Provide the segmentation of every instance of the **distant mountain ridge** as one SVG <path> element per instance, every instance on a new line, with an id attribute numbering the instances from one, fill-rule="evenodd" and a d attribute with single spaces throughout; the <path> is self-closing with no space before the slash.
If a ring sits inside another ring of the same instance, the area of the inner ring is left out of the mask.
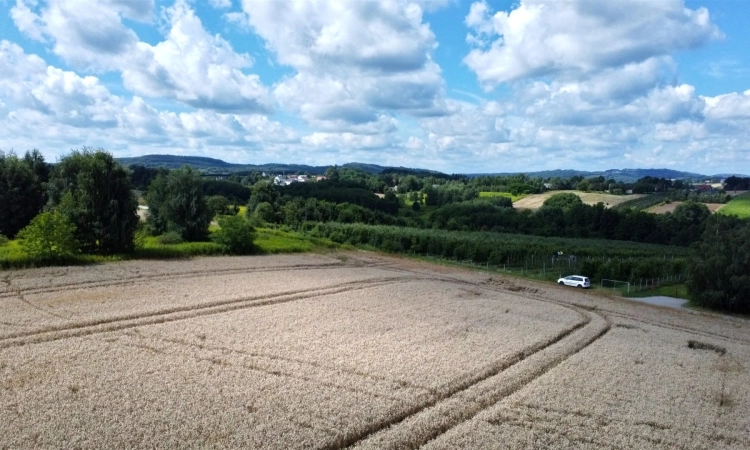
<path id="1" fill-rule="evenodd" d="M 186 165 L 208 173 L 232 173 L 256 171 L 274 173 L 307 173 L 321 176 L 330 166 L 314 166 L 299 164 L 269 163 L 265 164 L 239 164 L 229 163 L 222 160 L 208 157 L 171 155 L 144 155 L 146 156 L 117 158 L 122 165 L 141 165 L 152 168 L 162 168 L 174 169 Z M 570 178 L 574 176 L 581 176 L 585 178 L 602 176 L 606 179 L 612 179 L 625 182 L 633 182 L 646 176 L 671 179 L 686 179 L 699 180 L 715 178 L 725 178 L 733 175 L 743 177 L 748 177 L 742 174 L 725 174 L 709 175 L 666 169 L 635 169 L 627 168 L 601 171 L 586 171 L 570 169 L 563 169 L 528 172 L 478 173 L 466 175 L 472 177 L 485 175 L 500 176 L 516 175 L 522 173 L 531 177 L 549 178 L 558 177 L 562 179 Z M 382 172 L 407 174 L 432 175 L 440 177 L 449 176 L 441 172 L 426 169 L 382 166 L 375 164 L 353 162 L 339 166 L 362 170 L 369 173 L 377 174 Z"/>
<path id="2" fill-rule="evenodd" d="M 547 178 L 551 178 L 558 177 L 562 179 L 566 179 L 575 176 L 581 176 L 588 178 L 601 176 L 607 179 L 612 179 L 623 182 L 634 182 L 644 177 L 649 176 L 656 178 L 677 179 L 691 179 L 695 181 L 704 179 L 719 178 L 725 178 L 727 175 L 708 175 L 663 168 L 659 169 L 637 169 L 628 168 L 624 169 L 611 169 L 603 171 L 585 171 L 569 169 L 565 170 L 560 169 L 543 171 L 529 172 L 522 172 L 530 177 Z M 492 175 L 501 176 L 515 175 L 518 172 L 510 172 L 506 173 L 478 174 L 472 174 L 468 176 Z"/>
<path id="3" fill-rule="evenodd" d="M 187 165 L 196 169 L 211 173 L 231 173 L 255 171 L 274 173 L 294 173 L 298 172 L 322 175 L 331 166 L 313 166 L 301 164 L 268 163 L 264 164 L 239 164 L 229 163 L 222 160 L 208 157 L 171 155 L 143 155 L 145 156 L 116 158 L 120 163 L 126 166 L 133 165 L 140 165 L 151 168 L 160 168 L 175 169 Z M 340 166 L 364 171 L 370 173 L 377 174 L 385 171 L 401 173 L 430 174 L 443 177 L 447 175 L 437 171 L 425 169 L 383 166 L 373 164 L 353 162 L 344 164 Z"/>

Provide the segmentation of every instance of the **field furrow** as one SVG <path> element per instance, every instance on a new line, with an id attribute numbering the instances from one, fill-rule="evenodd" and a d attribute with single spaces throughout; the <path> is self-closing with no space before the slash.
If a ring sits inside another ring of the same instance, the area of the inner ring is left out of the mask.
<path id="1" fill-rule="evenodd" d="M 293 301 L 317 296 L 358 290 L 373 286 L 383 285 L 398 281 L 398 278 L 383 278 L 365 282 L 352 282 L 316 290 L 309 290 L 286 292 L 276 295 L 236 299 L 213 302 L 207 305 L 189 306 L 178 307 L 153 313 L 133 314 L 112 318 L 74 323 L 64 326 L 35 331 L 10 334 L 0 338 L 0 348 L 45 342 L 73 337 L 77 337 L 146 325 L 163 323 L 181 320 L 240 309 Z"/>
<path id="2" fill-rule="evenodd" d="M 607 320 L 596 314 L 587 315 L 585 321 L 549 340 L 538 344 L 536 349 L 530 349 L 516 356 L 515 360 L 495 373 L 446 396 L 426 407 L 363 438 L 354 443 L 353 448 L 366 448 L 411 449 L 420 447 L 452 428 L 470 419 L 486 408 L 517 391 L 571 355 L 579 351 L 600 337 L 609 330 L 610 325 Z"/>

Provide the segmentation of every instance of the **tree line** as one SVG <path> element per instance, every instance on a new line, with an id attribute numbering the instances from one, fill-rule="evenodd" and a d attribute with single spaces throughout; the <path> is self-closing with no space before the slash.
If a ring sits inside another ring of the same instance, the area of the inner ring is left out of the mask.
<path id="1" fill-rule="evenodd" d="M 137 233 L 156 235 L 171 233 L 179 240 L 192 241 L 207 240 L 209 223 L 214 216 L 204 191 L 204 184 L 199 173 L 187 167 L 177 170 L 158 172 L 149 185 L 146 196 L 150 207 L 146 224 L 141 224 L 137 211 L 138 203 L 131 180 L 132 172 L 122 166 L 107 151 L 84 148 L 65 155 L 54 165 L 47 164 L 39 151 L 32 150 L 19 157 L 13 153 L 0 152 L 0 234 L 9 239 L 17 238 L 28 255 L 37 260 L 62 260 L 79 254 L 108 255 L 133 253 L 139 241 Z M 227 215 L 219 218 L 221 228 L 211 236 L 230 253 L 246 253 L 251 251 L 255 228 L 243 217 Z"/>

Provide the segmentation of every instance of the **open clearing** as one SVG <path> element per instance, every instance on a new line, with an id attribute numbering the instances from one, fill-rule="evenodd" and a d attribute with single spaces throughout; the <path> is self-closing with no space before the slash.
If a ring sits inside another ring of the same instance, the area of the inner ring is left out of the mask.
<path id="1" fill-rule="evenodd" d="M 569 288 L 357 252 L 331 254 L 196 259 L 179 261 L 128 261 L 88 267 L 65 267 L 0 272 L 0 448 L 392 448 L 484 448 L 745 449 L 750 441 L 750 322 L 738 319 L 658 307 Z"/>
<path id="2" fill-rule="evenodd" d="M 654 206 L 647 209 L 646 212 L 657 214 L 664 214 L 668 212 L 674 212 L 678 205 L 682 204 L 684 202 L 674 201 L 672 202 Z M 713 213 L 715 213 L 727 204 L 713 203 L 705 203 L 706 207 Z"/>
<path id="3" fill-rule="evenodd" d="M 549 191 L 539 194 L 535 194 L 527 196 L 513 203 L 514 208 L 527 209 L 539 209 L 547 199 L 553 195 L 560 193 L 572 193 L 578 195 L 586 205 L 594 205 L 600 202 L 605 204 L 606 207 L 610 208 L 627 201 L 643 197 L 645 195 L 639 194 L 621 195 L 617 195 L 595 192 L 586 192 L 571 190 L 561 190 L 557 191 Z"/>

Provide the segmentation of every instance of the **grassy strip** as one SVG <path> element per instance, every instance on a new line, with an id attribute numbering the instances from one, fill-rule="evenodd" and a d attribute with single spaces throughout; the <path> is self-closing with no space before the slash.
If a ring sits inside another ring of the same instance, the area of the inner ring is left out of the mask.
<path id="1" fill-rule="evenodd" d="M 479 198 L 503 197 L 510 198 L 513 203 L 523 198 L 528 196 L 528 194 L 524 194 L 514 195 L 508 192 L 497 192 L 483 191 L 479 193 Z"/>
<path id="2" fill-rule="evenodd" d="M 294 253 L 317 251 L 339 247 L 341 246 L 328 239 L 317 238 L 294 232 L 271 229 L 258 228 L 257 230 L 257 236 L 255 240 L 255 244 L 261 254 Z"/>
<path id="3" fill-rule="evenodd" d="M 730 215 L 734 215 L 740 218 L 746 218 L 750 217 L 750 191 L 733 198 L 730 202 L 717 211 L 717 214 Z"/>
<path id="4" fill-rule="evenodd" d="M 134 254 L 128 255 L 123 254 L 107 256 L 93 255 L 76 255 L 64 258 L 45 260 L 31 258 L 25 253 L 17 241 L 9 241 L 6 245 L 0 246 L 0 269 L 15 269 L 36 267 L 93 264 L 131 259 L 177 259 L 201 256 L 223 255 L 227 252 L 222 246 L 213 242 L 186 242 L 174 244 L 160 244 L 155 237 L 148 237 L 141 247 L 137 248 Z M 255 243 L 257 250 L 256 254 L 273 254 L 321 251 L 342 246 L 327 239 L 317 238 L 293 232 L 260 228 L 257 232 Z"/>

